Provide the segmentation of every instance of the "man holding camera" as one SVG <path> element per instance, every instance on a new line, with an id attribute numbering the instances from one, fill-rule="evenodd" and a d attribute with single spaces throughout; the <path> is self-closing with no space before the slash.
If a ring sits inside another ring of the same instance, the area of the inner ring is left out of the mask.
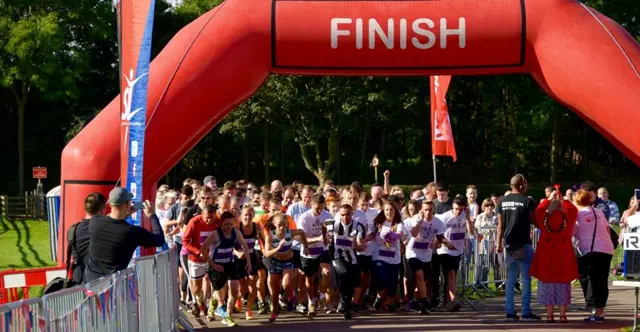
<path id="1" fill-rule="evenodd" d="M 133 195 L 123 188 L 117 187 L 110 192 L 108 202 L 111 207 L 111 212 L 106 216 L 94 216 L 89 223 L 89 256 L 88 263 L 85 269 L 85 282 L 87 283 L 127 268 L 134 252 L 140 246 L 151 248 L 164 246 L 165 242 L 163 231 L 156 215 L 154 205 L 147 201 L 143 201 L 144 214 L 151 220 L 152 232 L 141 227 L 132 225 L 127 222 L 126 218 L 136 211 L 132 203 Z"/>

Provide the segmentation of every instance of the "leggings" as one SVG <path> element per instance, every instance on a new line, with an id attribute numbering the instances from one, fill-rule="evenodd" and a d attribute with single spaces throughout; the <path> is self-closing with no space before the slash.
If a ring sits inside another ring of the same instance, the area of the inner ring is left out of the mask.
<path id="1" fill-rule="evenodd" d="M 333 264 L 338 281 L 341 299 L 342 302 L 345 306 L 345 310 L 349 310 L 353 296 L 356 284 L 357 279 L 359 279 L 357 275 L 359 273 L 357 264 L 351 264 L 343 260 L 334 260 Z"/>

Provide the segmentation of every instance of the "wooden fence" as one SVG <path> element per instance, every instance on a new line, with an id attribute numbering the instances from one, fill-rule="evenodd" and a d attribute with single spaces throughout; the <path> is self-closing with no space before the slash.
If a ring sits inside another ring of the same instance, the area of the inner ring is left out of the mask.
<path id="1" fill-rule="evenodd" d="M 25 192 L 25 196 L 0 196 L 0 209 L 2 217 L 6 219 L 46 219 L 46 199 L 44 195 L 38 195 L 35 190 L 32 192 Z"/>

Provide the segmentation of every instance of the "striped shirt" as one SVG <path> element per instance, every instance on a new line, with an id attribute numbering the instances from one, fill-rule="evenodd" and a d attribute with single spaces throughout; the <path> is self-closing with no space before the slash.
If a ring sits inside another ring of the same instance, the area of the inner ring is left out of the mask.
<path id="1" fill-rule="evenodd" d="M 348 225 L 336 220 L 333 226 L 333 237 L 334 259 L 338 260 L 342 260 L 350 264 L 357 264 L 357 262 L 354 248 L 355 242 L 363 237 L 363 228 L 361 224 L 354 220 Z"/>

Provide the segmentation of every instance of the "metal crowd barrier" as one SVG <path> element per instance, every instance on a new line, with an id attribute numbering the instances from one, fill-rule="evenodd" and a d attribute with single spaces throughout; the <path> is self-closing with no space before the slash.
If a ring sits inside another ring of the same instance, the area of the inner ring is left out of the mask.
<path id="1" fill-rule="evenodd" d="M 473 300 L 469 299 L 475 294 L 476 299 L 482 300 L 496 296 L 497 291 L 504 289 L 508 277 L 508 273 L 506 263 L 506 250 L 499 254 L 496 249 L 497 227 L 482 227 L 478 226 L 476 229 L 478 233 L 483 235 L 481 242 L 474 237 L 468 236 L 465 241 L 460 268 L 457 278 L 457 297 L 464 302 L 473 308 L 477 309 Z M 531 234 L 532 246 L 535 252 L 540 232 L 536 229 L 532 229 Z M 518 275 L 517 282 L 520 282 L 522 271 L 518 270 Z"/>
<path id="2" fill-rule="evenodd" d="M 474 237 L 468 236 L 464 245 L 460 269 L 457 278 L 457 293 L 458 298 L 476 310 L 474 302 L 471 298 L 482 300 L 488 298 L 495 297 L 498 290 L 504 289 L 508 275 L 506 264 L 506 249 L 501 253 L 497 253 L 496 248 L 496 243 L 497 231 L 496 227 L 476 227 L 478 233 L 483 235 L 483 240 L 479 241 Z M 624 261 L 624 254 L 622 250 L 617 250 L 612 260 L 610 279 L 617 280 L 615 272 L 621 268 L 621 265 Z M 540 231 L 532 228 L 531 234 L 532 246 L 535 251 L 539 239 Z M 518 271 L 517 283 L 521 281 L 521 273 L 524 271 Z"/>
<path id="3" fill-rule="evenodd" d="M 175 248 L 155 255 L 136 259 L 130 267 L 82 286 L 78 286 L 36 298 L 0 305 L 0 331 L 9 332 L 35 331 L 52 332 L 84 332 L 147 331 L 151 332 L 162 331 L 176 331 L 178 325 L 187 330 L 192 330 L 183 314 L 179 310 L 179 290 L 177 272 L 177 254 Z"/>

